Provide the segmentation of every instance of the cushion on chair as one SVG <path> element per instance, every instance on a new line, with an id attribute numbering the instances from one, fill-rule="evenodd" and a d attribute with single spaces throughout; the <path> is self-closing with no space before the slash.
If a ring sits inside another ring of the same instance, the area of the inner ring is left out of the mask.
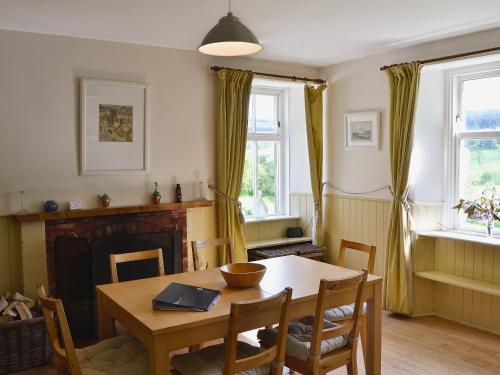
<path id="1" fill-rule="evenodd" d="M 148 374 L 149 361 L 147 348 L 135 340 L 127 336 L 119 336 L 110 339 L 104 340 L 94 345 L 81 349 L 76 349 L 76 353 L 79 363 L 81 369 L 82 375 L 103 375 L 108 374 L 135 375 Z"/>
<path id="2" fill-rule="evenodd" d="M 222 375 L 224 366 L 225 344 L 219 344 L 204 348 L 199 351 L 191 353 L 176 355 L 172 357 L 171 364 L 174 369 L 184 375 Z M 237 342 L 237 359 L 253 356 L 263 351 L 262 349 L 243 342 Z M 241 372 L 237 375 L 268 375 L 272 369 L 270 363 L 261 367 Z"/>
<path id="3" fill-rule="evenodd" d="M 310 349 L 313 330 L 314 316 L 309 316 L 296 321 L 289 323 L 288 330 L 286 354 L 300 360 L 306 362 L 308 358 Z M 349 343 L 348 334 L 330 339 L 324 340 L 321 343 L 321 354 L 325 354 L 343 347 Z M 270 346 L 274 345 L 277 339 L 278 332 L 277 328 L 259 330 L 257 336 L 260 342 L 264 344 L 264 346 Z M 323 328 L 332 328 L 338 325 L 325 320 L 323 320 Z"/>
<path id="4" fill-rule="evenodd" d="M 329 321 L 334 321 L 332 322 L 344 320 L 352 318 L 354 311 L 355 304 L 350 304 L 352 305 L 346 305 L 339 307 L 330 309 L 325 311 L 325 313 L 324 318 Z M 363 305 L 363 314 L 367 314 L 366 313 L 367 306 L 365 302 Z"/>

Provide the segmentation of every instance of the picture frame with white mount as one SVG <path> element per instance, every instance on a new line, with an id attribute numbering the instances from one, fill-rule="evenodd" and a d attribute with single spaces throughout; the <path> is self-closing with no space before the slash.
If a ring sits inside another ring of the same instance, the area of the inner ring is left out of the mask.
<path id="1" fill-rule="evenodd" d="M 349 151 L 358 150 L 373 150 L 378 151 L 380 148 L 380 111 L 376 110 L 370 110 L 372 111 L 349 112 L 345 114 L 345 149 Z"/>

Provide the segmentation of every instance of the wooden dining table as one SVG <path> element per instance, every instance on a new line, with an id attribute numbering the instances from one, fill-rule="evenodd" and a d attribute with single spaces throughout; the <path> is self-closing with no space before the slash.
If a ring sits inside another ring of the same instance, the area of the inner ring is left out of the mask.
<path id="1" fill-rule="evenodd" d="M 357 271 L 296 256 L 288 256 L 257 261 L 267 267 L 265 276 L 257 287 L 242 289 L 228 288 L 218 268 L 169 275 L 158 277 L 97 286 L 98 316 L 100 340 L 114 336 L 114 320 L 119 321 L 126 329 L 149 349 L 150 365 L 149 371 L 151 375 L 170 374 L 169 352 L 225 337 L 227 332 L 231 302 L 261 299 L 281 291 L 286 287 L 291 287 L 293 291 L 289 318 L 295 319 L 314 313 L 320 279 L 339 279 L 355 275 Z M 165 311 L 157 311 L 152 309 L 152 299 L 173 282 L 221 290 L 221 296 L 213 307 L 207 312 Z M 365 290 L 367 301 L 367 310 L 366 375 L 377 375 L 381 374 L 381 323 L 382 277 L 369 275 Z"/>

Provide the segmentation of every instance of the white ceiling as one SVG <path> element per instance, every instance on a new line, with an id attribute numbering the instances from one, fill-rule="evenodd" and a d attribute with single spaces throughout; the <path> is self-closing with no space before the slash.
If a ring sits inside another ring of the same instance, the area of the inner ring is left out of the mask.
<path id="1" fill-rule="evenodd" d="M 500 26 L 500 0 L 494 0 L 250 0 L 232 0 L 232 10 L 257 36 L 265 48 L 255 57 L 321 66 L 378 53 L 394 48 Z M 204 35 L 227 10 L 227 0 L 0 0 L 0 29 L 17 30 L 168 47 L 190 50 L 196 50 Z"/>

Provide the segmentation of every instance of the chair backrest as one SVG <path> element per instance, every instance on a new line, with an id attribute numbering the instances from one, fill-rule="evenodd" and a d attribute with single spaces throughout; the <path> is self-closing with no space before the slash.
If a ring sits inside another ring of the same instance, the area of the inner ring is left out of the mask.
<path id="1" fill-rule="evenodd" d="M 117 254 L 110 254 L 110 270 L 112 282 L 115 283 L 119 282 L 118 278 L 117 269 L 117 264 L 127 262 L 138 261 L 150 259 L 157 259 L 158 276 L 162 276 L 165 274 L 164 269 L 163 254 L 161 248 L 155 249 L 142 251 Z"/>
<path id="2" fill-rule="evenodd" d="M 361 243 L 341 239 L 340 248 L 337 263 L 339 266 L 344 267 L 345 263 L 345 257 L 346 249 L 350 249 L 368 253 L 368 263 L 366 268 L 371 275 L 374 271 L 375 258 L 376 254 L 376 246 L 372 245 L 368 245 Z"/>
<path id="3" fill-rule="evenodd" d="M 232 375 L 261 366 L 272 361 L 272 366 L 271 375 L 282 374 L 284 364 L 286 348 L 286 342 L 288 330 L 289 310 L 292 292 L 292 288 L 286 288 L 282 292 L 271 297 L 260 300 L 253 301 L 232 303 L 231 308 L 228 334 L 226 340 L 226 346 L 224 370 L 224 375 Z M 237 341 L 239 333 L 274 324 L 279 321 L 278 338 L 275 345 L 260 353 L 252 356 L 241 359 L 237 359 Z"/>
<path id="4" fill-rule="evenodd" d="M 81 375 L 80 369 L 69 327 L 61 300 L 48 297 L 43 286 L 41 285 L 37 287 L 37 291 L 41 307 L 49 338 L 54 349 L 56 364 L 59 369 L 68 369 L 71 375 Z"/>
<path id="5" fill-rule="evenodd" d="M 362 311 L 362 307 L 366 299 L 364 296 L 363 289 L 366 283 L 368 271 L 364 270 L 363 272 L 355 276 L 338 280 L 321 280 L 319 290 L 314 321 L 310 352 L 310 360 L 319 360 L 321 357 L 321 341 L 341 336 L 348 335 L 349 341 L 347 347 L 356 351 L 359 334 Z M 343 321 L 332 328 L 323 328 L 323 319 L 325 310 L 351 304 L 355 304 L 354 312 L 352 317 Z"/>
<path id="6" fill-rule="evenodd" d="M 191 241 L 192 249 L 193 260 L 194 270 L 196 271 L 201 269 L 200 265 L 199 254 L 199 249 L 211 247 L 218 247 L 219 254 L 224 254 L 223 249 L 226 248 L 225 257 L 227 259 L 221 259 L 223 264 L 234 263 L 234 254 L 233 249 L 232 242 L 231 238 L 219 238 L 217 239 L 203 240 L 195 241 Z"/>

